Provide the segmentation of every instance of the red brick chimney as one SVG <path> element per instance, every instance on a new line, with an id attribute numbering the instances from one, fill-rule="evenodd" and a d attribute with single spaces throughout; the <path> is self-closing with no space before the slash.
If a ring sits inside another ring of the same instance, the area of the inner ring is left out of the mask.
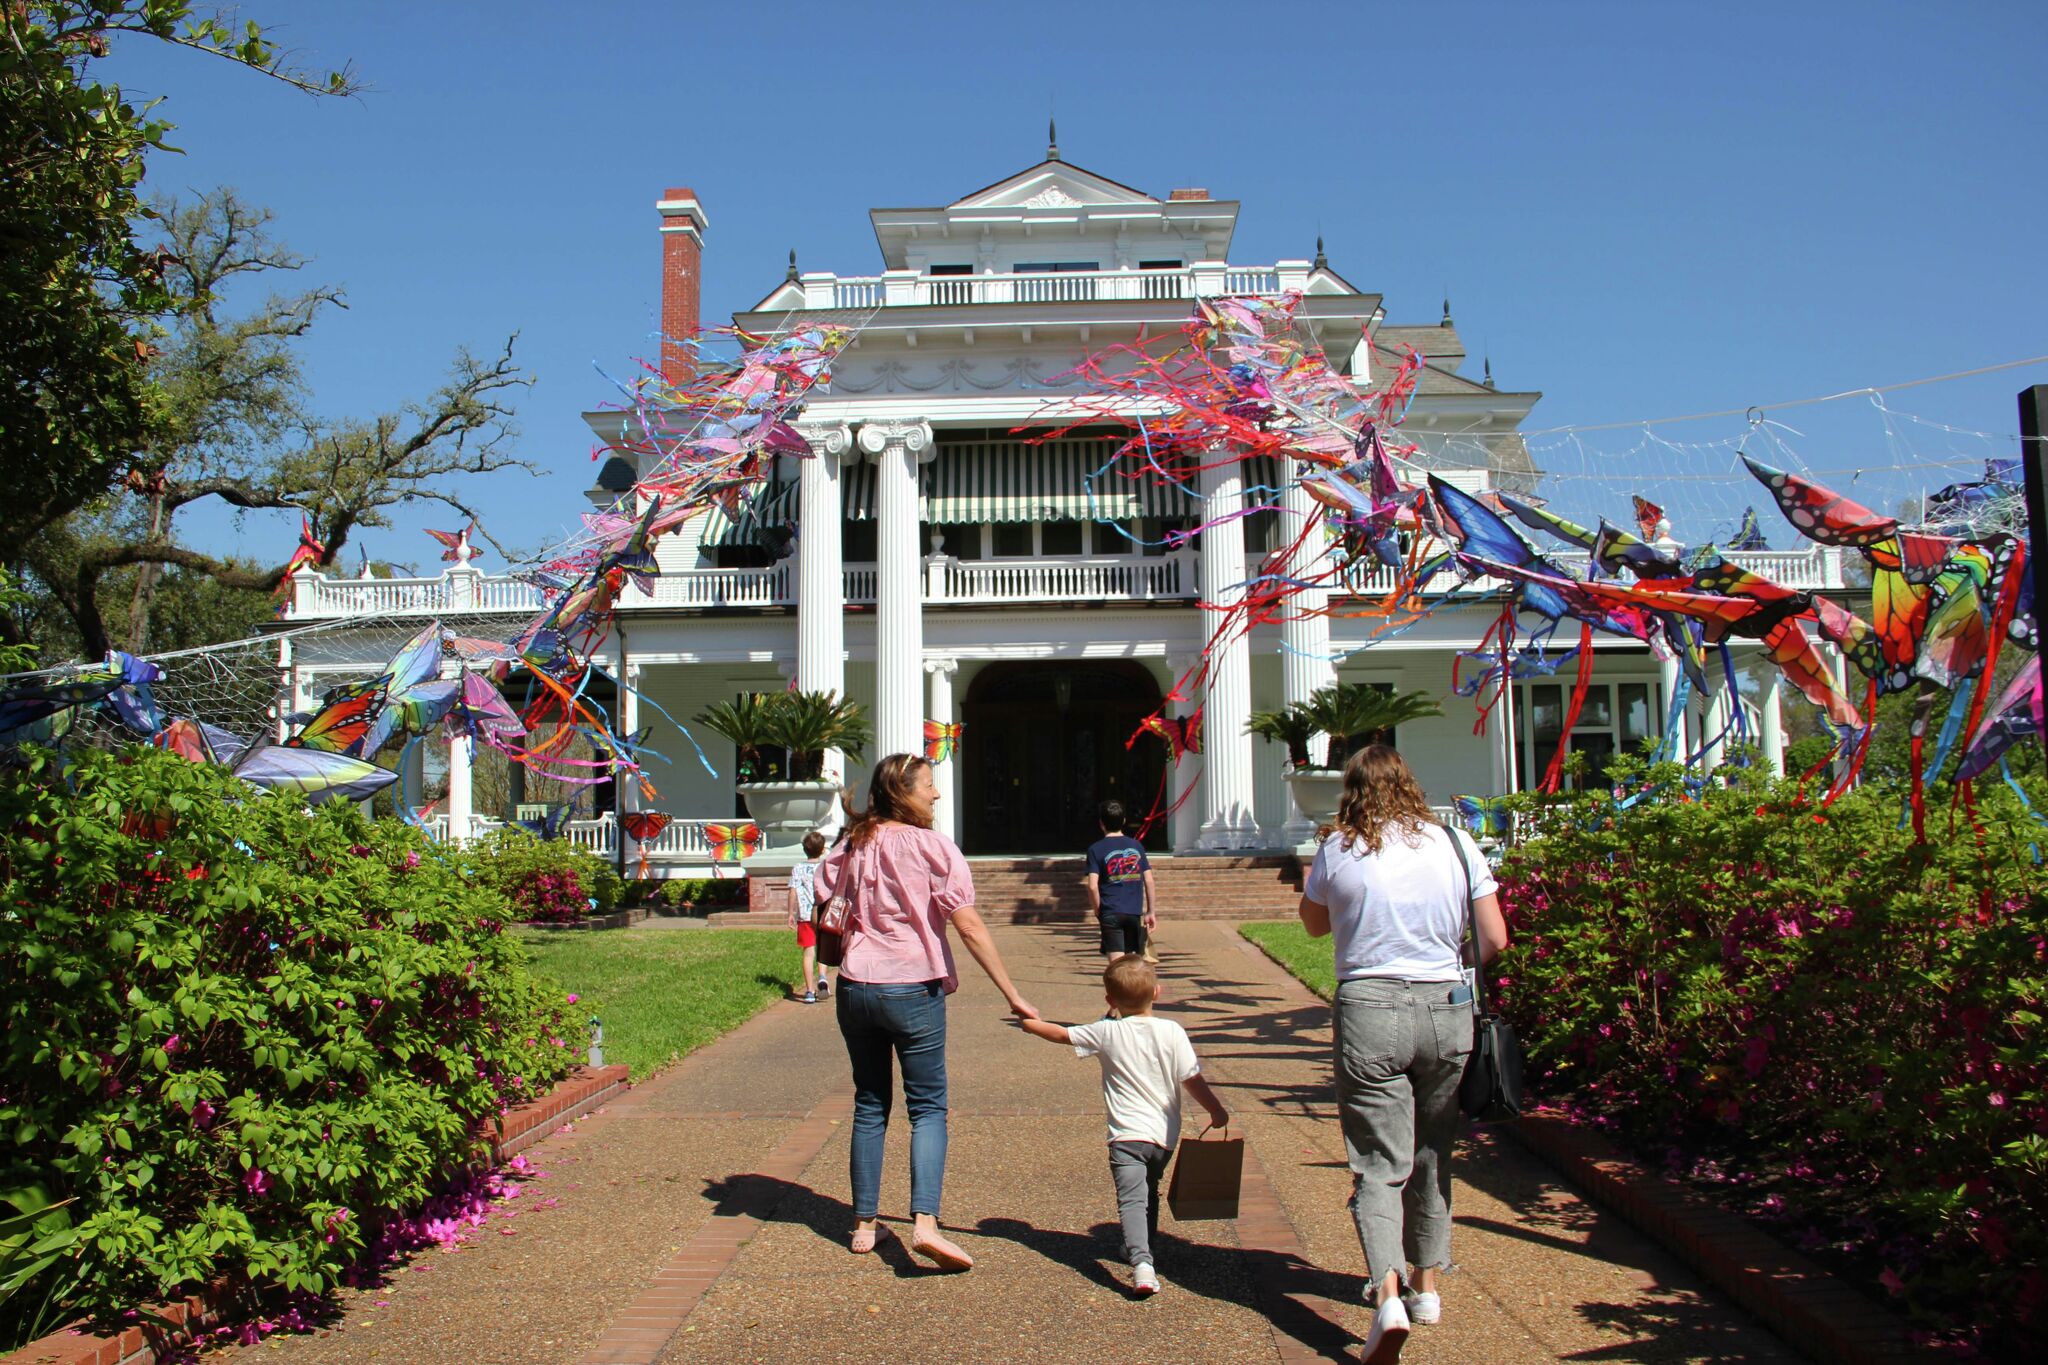
<path id="1" fill-rule="evenodd" d="M 700 327 L 703 236 L 708 222 L 694 191 L 687 187 L 667 188 L 656 206 L 662 218 L 661 372 L 671 384 L 687 381 L 693 369 L 688 351 L 676 343 L 695 336 Z"/>

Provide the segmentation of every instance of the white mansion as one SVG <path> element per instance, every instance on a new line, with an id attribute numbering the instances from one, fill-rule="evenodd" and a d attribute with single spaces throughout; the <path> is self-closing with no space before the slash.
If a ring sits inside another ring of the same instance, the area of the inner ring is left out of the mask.
<path id="1" fill-rule="evenodd" d="M 1183 549 L 1164 548 L 1166 533 L 1274 499 L 1289 474 L 1248 463 L 1206 471 L 1197 498 L 1169 486 L 1089 479 L 1122 436 L 1087 426 L 1043 442 L 1015 429 L 1060 430 L 1090 413 L 1065 375 L 1085 354 L 1182 325 L 1196 295 L 1301 293 L 1298 323 L 1363 387 L 1412 347 L 1428 360 L 1400 436 L 1421 446 L 1419 459 L 1470 490 L 1533 490 L 1539 478 L 1516 431 L 1539 397 L 1470 377 L 1452 320 L 1401 326 L 1322 258 L 1228 264 L 1238 205 L 1193 188 L 1154 197 L 1063 161 L 1054 147 L 1043 162 L 942 207 L 873 209 L 879 274 L 790 273 L 735 323 L 765 334 L 817 317 L 864 324 L 799 421 L 816 458 L 788 459 L 743 518 L 701 517 L 659 543 L 662 572 L 651 595 L 625 593 L 603 669 L 624 681 L 623 728 L 653 727 L 655 807 L 676 817 L 648 851 L 662 872 L 703 874 L 703 824 L 740 813 L 731 745 L 694 726 L 714 776 L 675 730 L 714 700 L 790 686 L 840 690 L 869 708 L 880 754 L 921 749 L 924 719 L 965 723 L 959 755 L 938 767 L 942 818 L 970 855 L 1073 852 L 1093 837 L 1097 801 L 1115 795 L 1139 814 L 1194 789 L 1149 841 L 1174 853 L 1284 849 L 1304 835 L 1282 779 L 1282 749 L 1246 735 L 1246 720 L 1340 678 L 1441 694 L 1444 715 L 1401 727 L 1397 737 L 1435 801 L 1533 783 L 1560 743 L 1599 758 L 1661 731 L 1673 675 L 1639 646 L 1602 639 L 1588 700 L 1569 736 L 1561 733 L 1568 677 L 1519 683 L 1511 754 L 1503 725 L 1475 737 L 1471 703 L 1450 694 L 1454 658 L 1477 644 L 1496 606 L 1437 611 L 1402 633 L 1375 637 L 1376 618 L 1347 611 L 1385 596 L 1390 580 L 1367 568 L 1330 606 L 1220 648 L 1206 692 L 1203 752 L 1170 766 L 1158 737 L 1127 740 L 1203 650 L 1217 619 L 1197 601 L 1227 601 L 1269 550 L 1287 544 L 1313 505 L 1296 489 L 1275 510 L 1212 526 Z M 541 608 L 536 589 L 459 564 L 437 579 L 297 579 L 289 618 L 444 616 L 465 635 L 464 613 L 513 618 Z M 663 196 L 664 326 L 673 335 L 693 325 L 707 214 L 689 190 Z M 1732 556 L 1793 588 L 1839 584 L 1839 552 L 1820 550 Z M 306 647 L 283 659 L 301 698 L 376 653 Z M 506 811 L 471 811 L 463 755 L 454 753 L 444 823 L 459 836 Z M 1779 696 L 1774 686 L 1754 700 L 1768 753 L 1777 754 Z M 609 813 L 576 825 L 578 842 L 618 851 Z M 592 497 L 607 505 L 637 472 L 615 458 Z M 589 412 L 587 422 L 606 443 L 618 437 L 621 412 Z"/>

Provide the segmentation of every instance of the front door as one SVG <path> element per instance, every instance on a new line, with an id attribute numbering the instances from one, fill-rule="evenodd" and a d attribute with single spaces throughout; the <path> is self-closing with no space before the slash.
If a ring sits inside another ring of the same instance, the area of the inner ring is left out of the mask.
<path id="1" fill-rule="evenodd" d="M 1129 749 L 1124 746 L 1144 718 L 1160 707 L 1158 684 L 1143 666 L 1126 662 L 1076 663 L 993 663 L 978 674 L 962 705 L 961 799 L 966 852 L 978 854 L 1077 854 L 1098 837 L 1097 808 L 1104 799 L 1121 799 L 1133 827 L 1164 801 L 1164 742 L 1148 734 Z M 1167 825 L 1163 813 L 1144 836 L 1147 847 L 1164 849 Z"/>

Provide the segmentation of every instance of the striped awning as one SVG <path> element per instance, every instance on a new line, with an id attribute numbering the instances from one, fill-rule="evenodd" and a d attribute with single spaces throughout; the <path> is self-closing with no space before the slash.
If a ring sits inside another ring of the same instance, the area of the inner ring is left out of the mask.
<path id="1" fill-rule="evenodd" d="M 923 523 L 945 525 L 1011 522 L 1197 518 L 1197 499 L 1135 458 L 1114 459 L 1115 441 L 1098 439 L 1030 441 L 993 439 L 941 442 L 931 464 L 919 467 L 918 516 Z M 707 547 L 758 542 L 762 528 L 788 526 L 798 518 L 798 483 L 791 481 L 766 488 L 735 520 L 715 511 L 701 542 Z M 843 516 L 852 522 L 878 519 L 877 466 L 861 461 L 841 468 L 840 491 Z M 1255 469 L 1251 461 L 1246 468 L 1246 484 L 1278 482 L 1273 468 Z"/>
<path id="2" fill-rule="evenodd" d="M 764 546 L 768 543 L 764 533 L 770 528 L 787 528 L 796 518 L 798 485 L 795 481 L 769 483 L 734 516 L 714 507 L 710 512 L 700 542 L 706 548 L 746 545 Z"/>
<path id="3" fill-rule="evenodd" d="M 1051 440 L 1040 443 L 996 439 L 941 443 L 938 456 L 927 471 L 922 519 L 935 525 L 1179 517 L 1189 515 L 1189 498 L 1173 485 L 1129 458 L 1112 460 L 1117 443 L 1098 439 Z"/>

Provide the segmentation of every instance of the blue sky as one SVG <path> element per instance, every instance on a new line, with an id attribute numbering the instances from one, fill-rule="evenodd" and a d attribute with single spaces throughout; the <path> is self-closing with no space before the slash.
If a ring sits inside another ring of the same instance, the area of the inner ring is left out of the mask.
<path id="1" fill-rule="evenodd" d="M 2039 258 L 2048 187 L 2036 164 L 2047 109 L 2031 6 L 1957 3 L 1294 5 L 660 5 L 257 0 L 244 8 L 315 68 L 351 61 L 371 88 L 355 101 L 314 100 L 216 61 L 132 42 L 107 65 L 137 95 L 159 95 L 185 154 L 153 161 L 149 184 L 183 194 L 225 183 L 277 211 L 279 233 L 350 299 L 303 343 L 319 410 L 364 415 L 433 389 L 458 344 L 489 351 L 513 331 L 537 384 L 520 402 L 520 452 L 550 472 L 472 489 L 499 538 L 537 548 L 565 534 L 594 472 L 579 412 L 610 396 L 595 364 L 620 373 L 652 349 L 659 248 L 653 202 L 666 184 L 693 185 L 708 209 L 705 316 L 720 321 L 776 283 L 792 246 L 807 269 L 877 270 L 868 207 L 944 202 L 1038 160 L 1053 107 L 1067 159 L 1155 193 L 1190 184 L 1245 203 L 1233 260 L 1308 256 L 1320 229 L 1333 264 L 1360 287 L 1384 292 L 1394 322 L 1433 321 L 1446 288 L 1467 346 L 1490 355 L 1502 387 L 1544 391 L 1530 428 L 1609 423 L 1771 402 L 1971 368 L 2048 352 L 2048 277 Z M 1864 399 L 1785 413 L 1771 455 L 1846 479 L 1874 504 L 1950 480 L 1958 463 L 2009 453 L 2015 390 L 2048 377 L 2046 365 L 1890 395 L 1891 422 Z M 1755 494 L 1723 473 L 1745 424 L 1735 420 L 1537 438 L 1560 501 L 1624 514 L 1629 490 L 1664 499 L 1686 539 L 1704 539 Z M 270 559 L 289 552 L 295 520 L 196 522 L 194 539 Z M 429 513 L 367 540 L 372 556 L 427 565 L 439 551 L 416 527 L 452 523 Z"/>

